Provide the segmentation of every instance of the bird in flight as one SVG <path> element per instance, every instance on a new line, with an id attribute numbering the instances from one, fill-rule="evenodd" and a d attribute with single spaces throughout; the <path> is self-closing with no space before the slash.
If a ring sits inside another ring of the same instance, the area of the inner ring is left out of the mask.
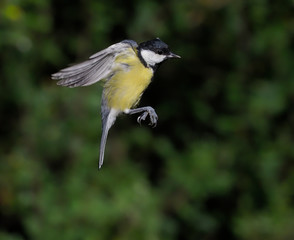
<path id="1" fill-rule="evenodd" d="M 80 63 L 63 69 L 52 75 L 52 79 L 58 80 L 57 84 L 62 86 L 71 87 L 69 88 L 91 85 L 99 81 L 104 81 L 102 97 L 101 111 L 102 123 L 102 134 L 100 146 L 99 170 L 103 163 L 106 142 L 109 130 L 114 123 L 117 117 L 120 113 L 131 114 L 142 113 L 137 119 L 138 123 L 145 119 L 149 115 L 151 126 L 155 127 L 157 123 L 158 117 L 154 109 L 149 106 L 136 108 L 144 91 L 150 83 L 159 64 L 170 58 L 181 58 L 170 51 L 168 45 L 158 38 L 138 44 L 132 40 L 125 40 L 112 45 L 105 49 L 89 57 L 89 59 Z"/>

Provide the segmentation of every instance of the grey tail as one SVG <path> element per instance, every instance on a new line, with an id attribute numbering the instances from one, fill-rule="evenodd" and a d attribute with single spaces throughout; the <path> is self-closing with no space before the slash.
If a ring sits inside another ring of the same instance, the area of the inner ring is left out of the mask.
<path id="1" fill-rule="evenodd" d="M 101 110 L 102 118 L 102 134 L 100 146 L 99 166 L 99 170 L 103 164 L 104 155 L 106 142 L 109 130 L 114 123 L 119 112 L 118 110 L 114 109 L 109 109 L 103 102 L 105 101 L 102 101 L 102 106 Z"/>

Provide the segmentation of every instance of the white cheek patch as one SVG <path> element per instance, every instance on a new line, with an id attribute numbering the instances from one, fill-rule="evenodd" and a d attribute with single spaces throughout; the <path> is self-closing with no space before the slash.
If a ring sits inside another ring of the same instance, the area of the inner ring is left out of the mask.
<path id="1" fill-rule="evenodd" d="M 155 52 L 148 50 L 143 50 L 145 49 L 141 50 L 141 55 L 142 57 L 148 65 L 154 66 L 154 65 L 159 63 L 163 61 L 166 57 L 165 55 L 160 55 L 155 53 Z"/>

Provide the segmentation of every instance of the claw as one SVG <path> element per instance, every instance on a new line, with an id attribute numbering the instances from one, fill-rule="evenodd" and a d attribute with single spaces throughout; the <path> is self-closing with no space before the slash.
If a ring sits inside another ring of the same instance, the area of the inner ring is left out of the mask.
<path id="1" fill-rule="evenodd" d="M 146 118 L 148 114 L 148 112 L 145 112 L 137 118 L 137 122 L 141 125 L 141 121 L 143 120 L 143 122 Z"/>
<path id="2" fill-rule="evenodd" d="M 158 117 L 154 115 L 150 115 L 150 123 L 148 125 L 154 128 L 157 126 L 157 121 Z"/>
<path id="3" fill-rule="evenodd" d="M 153 128 L 156 127 L 157 123 L 158 116 L 157 115 L 153 108 L 150 108 L 148 112 L 148 113 L 150 117 L 150 121 L 149 125 L 153 127 Z"/>
<path id="4" fill-rule="evenodd" d="M 152 127 L 153 128 L 155 128 L 157 125 L 157 123 L 155 122 L 152 123 L 151 121 L 148 125 Z"/>
<path id="5" fill-rule="evenodd" d="M 140 115 L 137 119 L 137 121 L 141 126 L 141 117 Z"/>

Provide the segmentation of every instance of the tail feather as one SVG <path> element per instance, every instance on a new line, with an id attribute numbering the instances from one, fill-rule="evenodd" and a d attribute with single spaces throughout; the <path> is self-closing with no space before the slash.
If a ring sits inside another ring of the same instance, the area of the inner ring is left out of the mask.
<path id="1" fill-rule="evenodd" d="M 103 163 L 105 148 L 106 143 L 109 130 L 114 123 L 119 112 L 115 109 L 110 109 L 105 106 L 103 106 L 102 109 L 102 134 L 100 146 L 99 166 L 99 170 L 100 169 Z"/>

